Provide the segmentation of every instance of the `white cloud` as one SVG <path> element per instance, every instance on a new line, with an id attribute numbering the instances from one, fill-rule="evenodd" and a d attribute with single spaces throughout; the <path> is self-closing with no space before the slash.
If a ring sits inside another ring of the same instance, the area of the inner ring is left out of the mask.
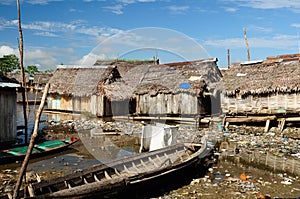
<path id="1" fill-rule="evenodd" d="M 295 23 L 291 24 L 291 27 L 298 28 L 300 28 L 300 23 Z"/>
<path id="2" fill-rule="evenodd" d="M 155 2 L 159 0 L 116 0 L 119 2 L 126 4 L 140 3 L 144 3 Z"/>
<path id="3" fill-rule="evenodd" d="M 59 36 L 50 32 L 37 32 L 33 34 L 39 36 L 52 37 L 57 37 Z"/>
<path id="4" fill-rule="evenodd" d="M 28 0 L 27 2 L 31 4 L 36 4 L 45 5 L 52 2 L 59 2 L 64 0 Z"/>
<path id="5" fill-rule="evenodd" d="M 75 61 L 74 65 L 75 64 L 78 65 L 91 66 L 95 64 L 97 60 L 102 59 L 106 59 L 107 57 L 106 58 L 105 54 L 98 55 L 91 53 L 89 54 L 84 56 L 79 60 Z"/>
<path id="6" fill-rule="evenodd" d="M 57 60 L 52 52 L 46 49 L 32 49 L 30 50 L 25 50 L 24 57 L 24 58 L 26 65 L 37 65 L 37 64 L 41 66 L 42 67 L 38 69 L 40 70 L 51 69 L 54 69 L 57 64 L 58 64 L 58 60 Z"/>
<path id="7" fill-rule="evenodd" d="M 255 37 L 249 38 L 248 36 L 249 47 L 252 48 L 259 48 L 286 49 L 297 46 L 297 35 L 276 35 L 272 37 Z M 208 40 L 203 43 L 206 46 L 210 46 L 220 48 L 228 48 L 232 49 L 241 48 L 245 48 L 245 42 L 243 38 L 239 38 L 234 38 L 215 40 Z"/>
<path id="8" fill-rule="evenodd" d="M 67 62 L 74 58 L 74 50 L 71 48 L 35 48 L 29 47 L 25 49 L 24 50 L 24 66 L 33 65 L 37 65 L 41 67 L 37 68 L 40 70 L 55 69 L 57 65 L 61 63 L 63 58 Z M 1 46 L 0 47 L 0 58 L 4 55 L 14 54 L 19 57 L 19 52 L 17 48 L 13 48 L 9 46 L 3 46 L 5 45 Z"/>
<path id="9" fill-rule="evenodd" d="M 107 35 L 111 36 L 112 35 L 120 32 L 120 30 L 113 28 L 106 28 L 94 26 L 89 28 L 88 24 L 83 21 L 79 20 L 78 21 L 74 21 L 70 23 L 55 22 L 45 21 L 37 21 L 25 24 L 26 23 L 22 24 L 23 29 L 34 30 L 38 30 L 38 32 L 33 34 L 35 34 L 35 35 L 51 37 L 58 37 L 60 32 L 61 33 L 69 33 L 69 32 L 87 35 L 96 36 L 103 35 Z M 11 20 L 11 21 L 3 19 L 0 19 L 0 30 L 6 28 L 18 27 L 17 26 L 17 20 Z"/>
<path id="10" fill-rule="evenodd" d="M 120 4 L 119 4 L 112 6 L 107 6 L 103 8 L 107 9 L 116 14 L 119 15 L 123 14 L 122 8 L 123 10 L 124 6 Z"/>
<path id="11" fill-rule="evenodd" d="M 108 10 L 115 14 L 119 15 L 124 14 L 124 11 L 123 11 L 126 6 L 131 4 L 140 3 L 151 3 L 159 1 L 162 1 L 160 0 L 117 0 L 113 1 L 109 1 L 112 2 L 116 5 L 107 6 L 103 7 L 103 8 Z M 97 0 L 100 1 L 105 1 L 103 0 Z M 89 2 L 89 0 L 85 0 L 88 2 Z"/>
<path id="12" fill-rule="evenodd" d="M 264 27 L 253 25 L 249 25 L 251 26 L 247 27 L 247 30 L 250 30 L 260 32 L 271 32 L 274 30 L 271 28 Z"/>
<path id="13" fill-rule="evenodd" d="M 237 4 L 237 5 L 245 7 L 249 7 L 259 9 L 274 9 L 287 8 L 292 10 L 298 12 L 300 11 L 300 1 L 296 0 L 222 0 L 220 1 L 231 3 Z"/>
<path id="14" fill-rule="evenodd" d="M 4 57 L 2 56 L 7 55 L 13 54 L 18 55 L 18 49 L 13 49 L 12 47 L 8 46 L 0 46 L 0 57 Z"/>
<path id="15" fill-rule="evenodd" d="M 23 0 L 19 0 L 24 3 L 35 4 L 44 5 L 48 4 L 52 2 L 59 2 L 64 0 L 25 0 L 21 1 Z M 9 5 L 16 4 L 16 1 L 14 0 L 1 0 L 0 3 L 1 4 L 5 5 Z"/>
<path id="16" fill-rule="evenodd" d="M 225 11 L 228 12 L 235 12 L 239 9 L 231 7 L 229 8 L 225 8 Z"/>
<path id="17" fill-rule="evenodd" d="M 189 9 L 189 6 L 178 6 L 174 5 L 172 6 L 168 6 L 167 9 L 174 13 L 183 13 Z"/>
<path id="18" fill-rule="evenodd" d="M 1 0 L 0 3 L 1 4 L 5 5 L 9 5 L 13 3 L 14 2 L 15 4 L 15 0 Z"/>

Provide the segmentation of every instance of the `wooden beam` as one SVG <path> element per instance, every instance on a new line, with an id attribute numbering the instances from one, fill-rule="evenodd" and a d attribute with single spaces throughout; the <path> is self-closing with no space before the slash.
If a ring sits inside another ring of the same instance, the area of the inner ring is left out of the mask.
<path id="1" fill-rule="evenodd" d="M 290 118 L 285 118 L 285 121 L 288 122 L 300 122 L 300 117 L 288 117 Z"/>
<path id="2" fill-rule="evenodd" d="M 251 122 L 264 122 L 268 120 L 275 120 L 278 118 L 275 116 L 250 116 L 246 117 L 228 117 L 226 118 L 226 122 L 228 122 L 233 123 L 231 122 L 241 123 L 246 122 L 244 123 Z"/>

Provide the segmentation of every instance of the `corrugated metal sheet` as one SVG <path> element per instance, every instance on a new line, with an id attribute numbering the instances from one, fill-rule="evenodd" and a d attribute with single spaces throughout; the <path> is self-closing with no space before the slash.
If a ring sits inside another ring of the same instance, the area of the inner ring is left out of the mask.
<path id="1" fill-rule="evenodd" d="M 15 83 L 14 83 L 0 82 L 0 87 L 4 87 L 2 88 L 7 87 L 12 88 L 16 88 L 20 87 L 20 85 Z"/>

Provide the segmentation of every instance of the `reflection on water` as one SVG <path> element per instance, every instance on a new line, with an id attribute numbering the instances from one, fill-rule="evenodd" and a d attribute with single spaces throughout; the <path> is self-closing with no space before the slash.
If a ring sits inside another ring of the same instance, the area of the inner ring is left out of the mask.
<path id="1" fill-rule="evenodd" d="M 38 108 L 38 106 L 30 105 L 29 106 L 29 112 L 27 109 L 28 123 L 28 143 L 30 140 L 30 136 L 33 131 L 34 127 L 34 125 L 35 115 Z M 18 104 L 17 107 L 17 126 L 21 127 L 25 125 L 24 121 L 23 106 L 20 104 Z M 48 118 L 47 114 L 42 113 L 40 119 L 39 130 L 43 129 L 46 125 L 47 124 L 42 121 L 47 121 L 48 119 Z M 24 133 L 25 133 L 24 128 L 22 128 L 20 129 L 24 132 L 20 134 L 17 137 L 20 141 L 19 145 L 20 144 L 24 143 L 25 136 Z"/>
<path id="2" fill-rule="evenodd" d="M 97 160 L 93 159 L 86 159 L 82 156 L 79 155 L 75 153 L 69 153 L 71 154 L 66 154 L 47 159 L 33 163 L 32 163 L 28 166 L 28 170 L 30 171 L 39 172 L 60 172 L 64 174 L 68 174 L 86 169 L 94 165 L 100 164 L 101 163 Z"/>
<path id="3" fill-rule="evenodd" d="M 65 173 L 65 174 L 74 172 L 78 170 L 85 169 L 97 164 L 104 163 L 114 160 L 134 155 L 138 153 L 140 145 L 140 138 L 126 135 L 104 135 L 96 129 L 89 130 L 84 130 L 77 133 L 80 139 L 80 144 L 77 143 L 71 146 L 71 148 L 63 152 L 31 160 L 27 169 L 36 172 L 42 172 L 46 171 L 49 172 L 53 171 Z M 53 121 L 70 120 L 81 119 L 80 115 L 59 113 L 51 114 L 43 111 L 40 118 L 39 130 L 41 130 L 48 124 L 42 121 Z M 39 108 L 39 104 L 35 105 L 29 105 L 28 130 L 29 135 L 27 140 L 30 141 L 30 136 L 34 128 L 34 121 L 36 112 Z M 21 104 L 17 104 L 17 126 L 24 126 L 23 108 Z M 18 164 L 2 165 L 0 169 L 11 168 L 16 168 L 22 166 L 19 162 Z M 33 93 L 29 93 L 29 99 L 34 99 L 35 97 Z M 19 135 L 18 138 L 24 140 L 25 135 Z M 19 95 L 17 99 L 21 99 Z"/>
<path id="4" fill-rule="evenodd" d="M 140 144 L 140 138 L 135 136 L 121 135 L 103 135 L 102 131 L 97 129 L 92 129 L 90 130 L 86 130 L 78 132 L 80 139 L 84 146 L 93 157 L 98 160 L 104 163 L 119 159 L 126 157 L 132 156 L 138 153 Z M 99 131 L 99 133 L 96 132 Z"/>

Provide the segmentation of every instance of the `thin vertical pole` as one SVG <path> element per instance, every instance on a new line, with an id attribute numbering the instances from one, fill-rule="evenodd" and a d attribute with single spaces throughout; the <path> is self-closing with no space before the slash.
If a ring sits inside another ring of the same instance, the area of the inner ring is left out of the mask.
<path id="1" fill-rule="evenodd" d="M 248 61 L 252 60 L 250 58 L 250 53 L 249 49 L 248 40 L 246 34 L 246 28 L 244 28 L 244 36 L 246 47 L 248 57 Z"/>
<path id="2" fill-rule="evenodd" d="M 25 157 L 19 172 L 19 176 L 16 183 L 13 194 L 13 199 L 14 199 L 18 198 L 19 190 L 22 183 L 22 179 L 26 171 L 30 156 L 32 152 L 35 142 L 35 140 L 38 134 L 39 123 L 41 114 L 42 114 L 43 108 L 45 103 L 49 88 L 49 83 L 47 83 L 45 87 L 41 102 L 39 108 L 36 113 L 35 117 L 34 128 L 30 141 Z"/>
<path id="3" fill-rule="evenodd" d="M 230 62 L 230 49 L 228 49 L 227 52 L 228 66 L 229 69 L 231 63 Z"/>
<path id="4" fill-rule="evenodd" d="M 26 87 L 26 82 L 24 69 L 23 64 L 23 36 L 21 22 L 21 13 L 20 4 L 19 0 L 17 0 L 18 19 L 18 25 L 20 38 L 19 45 L 20 63 L 20 67 L 22 79 L 22 91 L 23 109 L 24 118 L 25 132 L 25 144 L 29 143 L 28 142 L 28 125 L 26 109 L 27 109 L 28 97 Z"/>

